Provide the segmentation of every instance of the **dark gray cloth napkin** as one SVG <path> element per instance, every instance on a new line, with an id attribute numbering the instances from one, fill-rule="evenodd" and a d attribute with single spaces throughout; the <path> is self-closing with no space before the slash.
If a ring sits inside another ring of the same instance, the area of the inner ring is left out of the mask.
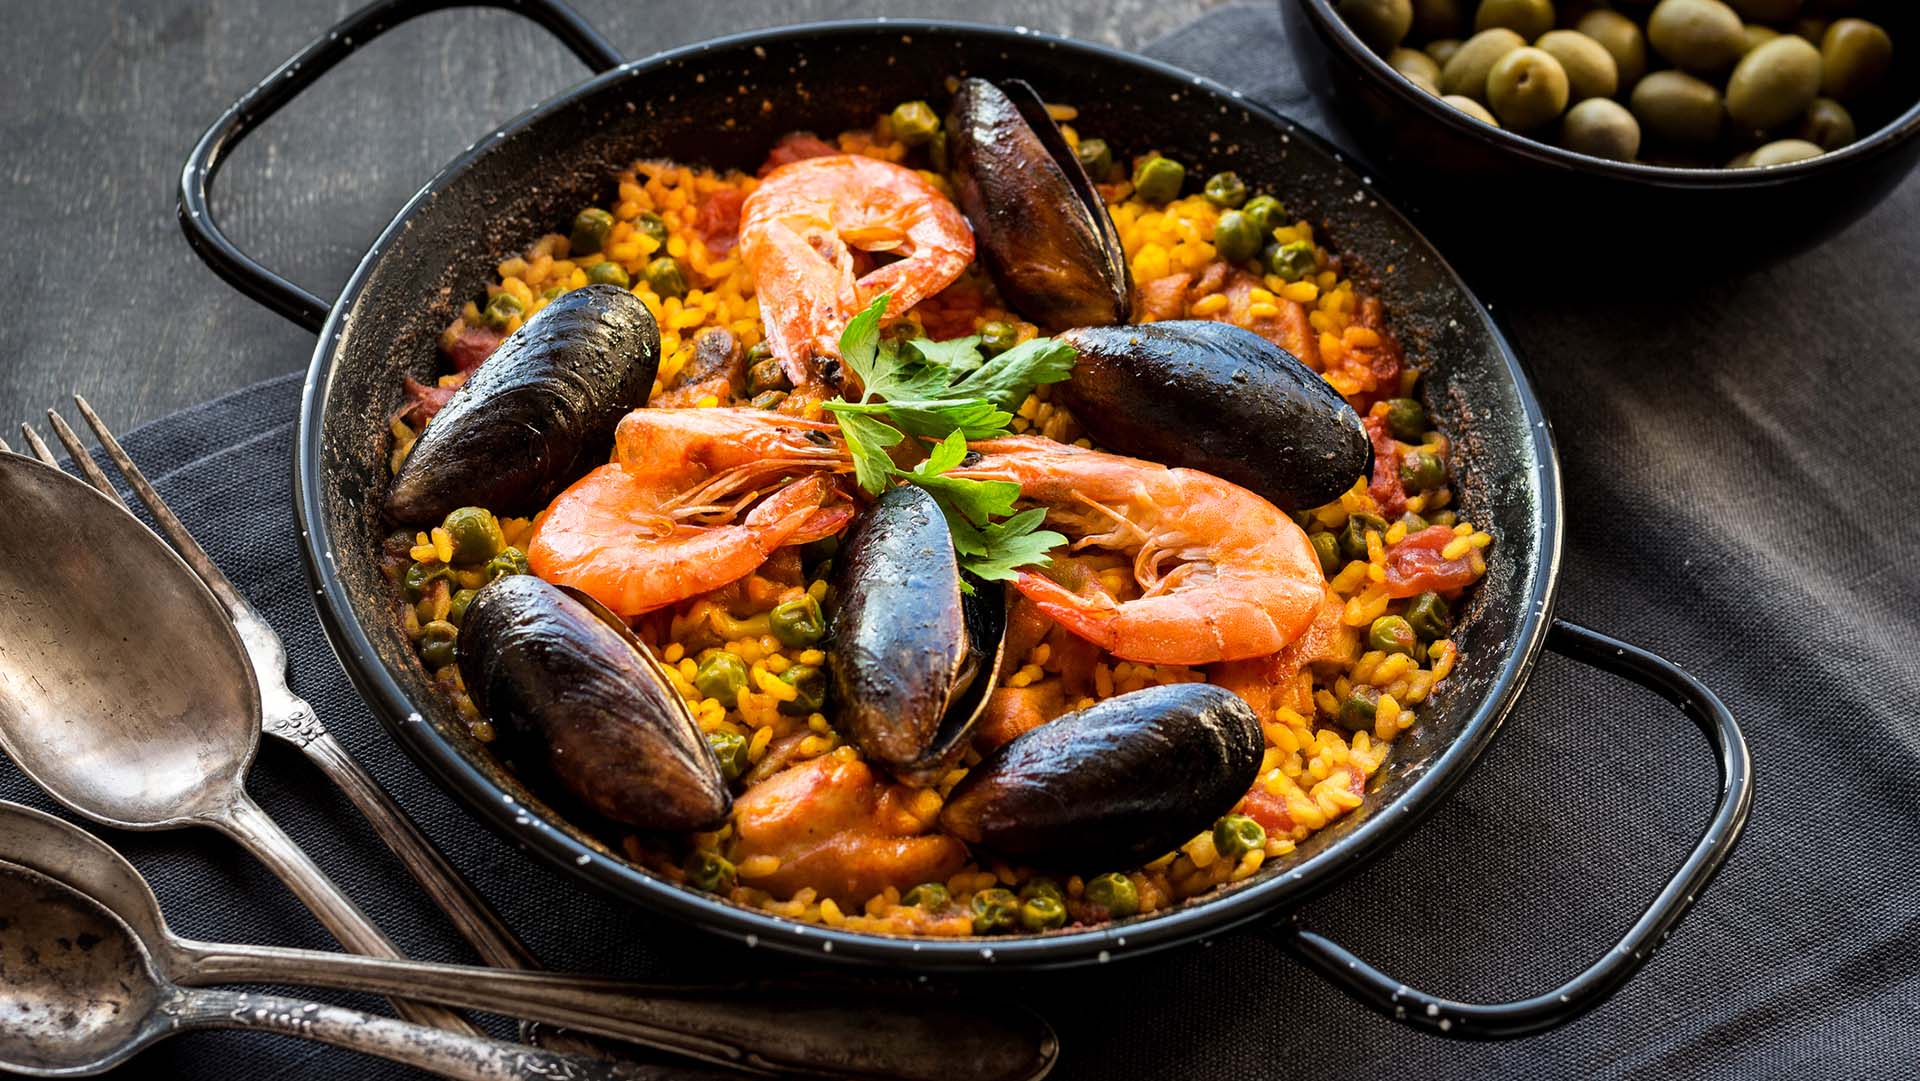
<path id="1" fill-rule="evenodd" d="M 1913 435 L 1920 412 L 1912 322 L 1920 273 L 1920 184 L 1909 182 L 1879 211 L 1815 253 L 1683 291 L 1650 295 L 1633 284 L 1502 308 L 1556 426 L 1567 472 L 1564 614 L 1663 653 L 1698 674 L 1738 712 L 1752 741 L 1761 787 L 1746 840 L 1696 910 L 1634 982 L 1590 1016 L 1552 1034 L 1498 1044 L 1463 1044 L 1404 1030 L 1348 1002 L 1256 932 L 1087 972 L 1011 976 L 992 986 L 1047 1013 L 1064 1037 L 1060 1079 L 1262 1079 L 1294 1076 L 1448 1078 L 1914 1077 L 1920 1055 L 1920 617 Z M 1304 919 L 1413 985 L 1458 997 L 1493 1001 L 1541 992 L 1595 959 L 1639 913 L 1704 825 L 1716 788 L 1706 746 L 1689 724 L 1648 696 L 1566 662 L 1548 658 L 1478 772 L 1398 849 L 1304 910 Z M 770 961 L 591 893 L 499 840 L 405 760 L 354 694 L 323 640 L 297 553 L 289 474 L 298 377 L 289 375 L 140 429 L 125 441 L 191 529 L 287 639 L 296 689 L 552 966 L 658 979 L 727 978 Z M 255 795 L 413 956 L 440 961 L 469 957 L 351 810 L 298 756 L 269 745 L 252 775 Z M 209 835 L 103 833 L 153 878 L 173 925 L 196 937 L 328 948 L 332 943 L 289 894 L 228 844 Z M 1272 8 L 1224 8 L 1147 51 L 1235 86 L 1317 127 L 1323 122 L 1294 73 Z M 119 1076 L 201 1079 L 398 1078 L 409 1071 L 269 1037 L 220 1034 L 185 1037 L 142 1056 Z M 0 762 L 0 797 L 50 806 L 11 766 Z M 1659 237 L 1620 237 L 1662 259 Z"/>

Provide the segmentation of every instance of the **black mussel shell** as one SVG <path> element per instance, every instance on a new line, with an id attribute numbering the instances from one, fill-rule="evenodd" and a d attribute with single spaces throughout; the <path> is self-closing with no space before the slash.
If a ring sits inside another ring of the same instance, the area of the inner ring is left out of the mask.
<path id="1" fill-rule="evenodd" d="M 1195 320 L 1127 326 L 1077 328 L 1057 336 L 1078 351 L 1072 378 L 1053 387 L 1054 399 L 1069 408 L 1094 441 L 1111 450 L 1169 465 L 1201 470 L 1246 487 L 1287 511 L 1315 507 L 1335 498 L 1372 471 L 1373 447 L 1359 415 L 1319 374 L 1267 339 L 1229 323 Z"/>
<path id="2" fill-rule="evenodd" d="M 720 767 L 692 715 L 653 658 L 617 618 L 584 596 L 529 575 L 508 575 L 482 588 L 467 610 L 458 640 L 458 661 L 463 682 L 475 705 L 499 728 L 513 750 L 544 766 L 554 779 L 593 810 L 613 820 L 646 830 L 679 831 L 717 829 L 731 811 L 731 798 Z"/>
<path id="3" fill-rule="evenodd" d="M 457 506 L 479 505 L 503 514 L 535 512 L 586 469 L 607 459 L 616 423 L 627 412 L 646 403 L 660 359 L 656 322 L 636 295 L 615 286 L 597 285 L 566 292 L 536 313 L 477 368 L 423 432 L 389 485 L 384 510 L 393 521 L 410 524 L 436 523 Z"/>
<path id="4" fill-rule="evenodd" d="M 953 789 L 940 816 L 946 831 L 998 854 L 1046 868 L 1104 870 L 1129 867 L 1159 857 L 1204 830 L 1246 794 L 1256 778 L 1264 749 L 1257 715 L 1238 695 L 1213 684 L 1187 683 L 1152 687 L 1106 700 L 1032 729 L 994 751 Z"/>
<path id="5" fill-rule="evenodd" d="M 1118 234 L 1100 196 L 1032 86 L 1016 79 L 997 84 L 973 77 L 961 82 L 947 120 L 948 149 L 957 202 L 974 229 L 977 252 L 1011 308 L 1049 332 L 1069 327 L 1126 322 L 1131 312 L 1131 278 Z"/>
<path id="6" fill-rule="evenodd" d="M 1005 623 L 1004 597 L 998 583 L 972 582 L 974 592 L 965 594 L 946 520 L 933 498 L 918 486 L 891 487 L 849 527 L 836 555 L 832 592 L 835 606 L 829 662 L 838 710 L 836 724 L 867 758 L 908 783 L 929 784 L 955 763 L 995 681 Z"/>

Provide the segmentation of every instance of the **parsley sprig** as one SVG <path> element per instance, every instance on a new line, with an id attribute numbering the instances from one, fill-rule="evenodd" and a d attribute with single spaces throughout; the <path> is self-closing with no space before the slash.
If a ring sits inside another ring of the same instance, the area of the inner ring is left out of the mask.
<path id="1" fill-rule="evenodd" d="M 1013 514 L 1020 487 L 1014 482 L 975 480 L 948 475 L 966 457 L 968 441 L 1006 435 L 1015 410 L 1036 385 L 1066 379 L 1076 359 L 1072 346 L 1047 338 L 1031 339 L 988 359 L 980 352 L 978 335 L 938 342 L 919 339 L 881 341 L 878 324 L 890 296 L 883 294 L 849 323 L 840 340 L 841 360 L 859 376 L 865 390 L 858 401 L 829 401 L 823 406 L 835 414 L 854 462 L 857 482 L 875 496 L 896 480 L 917 485 L 933 496 L 945 515 L 962 568 L 984 580 L 1011 580 L 1019 568 L 1048 563 L 1048 550 L 1066 542 L 1062 534 L 1040 528 L 1046 511 L 1037 508 Z M 898 469 L 887 452 L 910 436 L 931 442 L 927 457 L 909 470 Z"/>

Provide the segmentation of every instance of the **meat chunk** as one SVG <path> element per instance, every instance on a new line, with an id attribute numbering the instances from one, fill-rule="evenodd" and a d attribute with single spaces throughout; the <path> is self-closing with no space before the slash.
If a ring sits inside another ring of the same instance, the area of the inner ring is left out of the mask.
<path id="1" fill-rule="evenodd" d="M 714 397 L 721 406 L 729 405 L 743 394 L 746 383 L 747 368 L 744 351 L 735 335 L 723 327 L 708 327 L 695 339 L 693 355 L 650 404 L 665 408 L 691 408 L 707 397 Z"/>

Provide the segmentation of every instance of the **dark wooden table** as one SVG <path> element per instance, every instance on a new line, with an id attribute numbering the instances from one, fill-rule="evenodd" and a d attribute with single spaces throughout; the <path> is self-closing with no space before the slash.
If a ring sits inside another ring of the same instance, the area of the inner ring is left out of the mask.
<path id="1" fill-rule="evenodd" d="M 206 125 L 250 84 L 356 6 L 359 0 L 220 5 L 194 0 L 65 0 L 21 5 L 6 16 L 15 51 L 0 102 L 6 196 L 0 214 L 14 257 L 10 294 L 0 305 L 0 429 L 6 432 L 78 389 L 116 426 L 130 426 L 307 363 L 312 337 L 238 295 L 207 271 L 186 247 L 173 214 L 182 159 Z M 454 11 L 423 17 L 367 47 L 285 110 L 237 152 L 214 198 L 236 242 L 311 290 L 330 297 L 395 210 L 450 157 L 491 126 L 584 77 L 579 63 L 515 16 L 498 12 Z M 636 56 L 733 31 L 786 23 L 887 13 L 1013 23 L 1119 45 L 1139 45 L 1188 20 L 1222 0 L 945 0 L 904 4 L 819 0 L 744 0 L 672 5 L 613 0 L 575 0 L 575 6 L 624 51 Z"/>

